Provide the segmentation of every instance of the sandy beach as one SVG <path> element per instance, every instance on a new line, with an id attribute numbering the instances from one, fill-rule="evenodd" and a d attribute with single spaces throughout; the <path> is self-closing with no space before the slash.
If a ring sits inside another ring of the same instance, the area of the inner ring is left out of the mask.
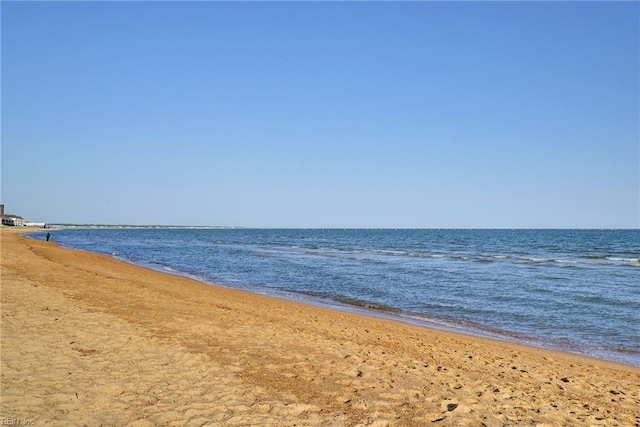
<path id="1" fill-rule="evenodd" d="M 529 425 L 640 426 L 640 368 L 602 360 L 443 331 L 257 295 L 141 268 L 101 255 L 64 249 L 55 244 L 24 238 L 17 230 L 1 229 L 1 369 L 0 414 L 3 426 L 18 420 L 21 425 L 52 426 L 227 426 L 389 426 L 483 426 Z"/>

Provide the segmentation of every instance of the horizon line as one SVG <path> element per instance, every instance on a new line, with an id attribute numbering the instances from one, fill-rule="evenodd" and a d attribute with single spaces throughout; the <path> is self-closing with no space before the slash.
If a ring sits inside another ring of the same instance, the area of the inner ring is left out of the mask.
<path id="1" fill-rule="evenodd" d="M 188 225 L 166 224 L 133 224 L 101 223 L 45 223 L 49 226 L 69 227 L 106 228 L 112 227 L 125 228 L 190 228 L 213 229 L 245 229 L 249 230 L 253 229 L 272 230 L 602 230 L 606 231 L 613 230 L 640 230 L 640 227 L 531 227 L 388 227 L 362 227 L 316 226 L 294 226 L 290 227 L 284 226 L 245 226 L 223 225 Z"/>

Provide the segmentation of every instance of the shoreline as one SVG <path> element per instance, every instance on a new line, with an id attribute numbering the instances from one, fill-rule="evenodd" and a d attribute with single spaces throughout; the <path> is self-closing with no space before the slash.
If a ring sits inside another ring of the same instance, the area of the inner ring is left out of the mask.
<path id="1" fill-rule="evenodd" d="M 494 425 L 534 423 L 553 425 L 634 425 L 640 422 L 636 411 L 640 401 L 640 367 L 457 332 L 450 332 L 365 314 L 351 313 L 209 284 L 119 261 L 109 256 L 63 248 L 54 243 L 30 239 L 2 229 L 2 380 L 0 416 L 30 418 L 56 425 L 96 421 L 108 424 L 151 425 L 416 425 Z"/>
<path id="2" fill-rule="evenodd" d="M 299 292 L 257 287 L 219 283 L 189 272 L 176 270 L 171 266 L 157 263 L 136 261 L 106 253 L 89 251 L 71 247 L 61 246 L 71 250 L 76 250 L 105 255 L 134 266 L 151 270 L 166 274 L 183 277 L 213 286 L 223 287 L 245 291 L 256 294 L 325 308 L 401 322 L 416 326 L 423 327 L 528 346 L 595 358 L 599 360 L 615 362 L 640 368 L 640 361 L 635 353 L 628 353 L 619 349 L 608 349 L 588 346 L 575 342 L 564 342 L 531 334 L 512 332 L 477 323 L 458 321 L 450 319 L 429 318 L 417 313 L 404 312 L 392 307 L 376 306 L 360 300 L 351 300 L 345 301 Z M 182 228 L 186 229 L 199 228 L 215 228 L 215 227 L 139 226 L 111 226 L 118 228 L 141 228 L 145 229 L 168 228 Z M 41 232 L 29 230 L 23 233 L 26 237 Z M 107 228 L 107 226 L 92 226 L 97 229 Z M 627 356 L 631 354 L 636 357 Z M 220 229 L 226 227 L 216 227 Z"/>

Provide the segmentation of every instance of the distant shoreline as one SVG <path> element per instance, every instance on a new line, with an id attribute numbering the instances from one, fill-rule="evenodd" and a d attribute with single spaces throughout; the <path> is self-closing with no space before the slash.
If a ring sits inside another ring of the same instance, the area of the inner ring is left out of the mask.
<path id="1" fill-rule="evenodd" d="M 166 225 L 130 225 L 122 224 L 124 225 L 110 224 L 51 224 L 51 226 L 60 229 L 242 229 L 242 227 L 224 226 L 188 226 Z"/>

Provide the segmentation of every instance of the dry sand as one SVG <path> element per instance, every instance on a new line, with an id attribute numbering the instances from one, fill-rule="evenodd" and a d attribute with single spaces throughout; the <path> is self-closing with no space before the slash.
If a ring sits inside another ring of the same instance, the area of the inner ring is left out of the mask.
<path id="1" fill-rule="evenodd" d="M 59 248 L 55 244 L 20 237 L 15 231 L 3 229 L 1 263 L 1 339 L 0 425 L 20 421 L 21 425 L 54 426 L 187 426 L 226 425 L 249 426 L 366 425 L 433 426 L 573 425 L 640 426 L 640 368 L 557 352 L 424 328 L 397 322 L 311 306 L 210 285 L 133 266 L 105 256 Z"/>

